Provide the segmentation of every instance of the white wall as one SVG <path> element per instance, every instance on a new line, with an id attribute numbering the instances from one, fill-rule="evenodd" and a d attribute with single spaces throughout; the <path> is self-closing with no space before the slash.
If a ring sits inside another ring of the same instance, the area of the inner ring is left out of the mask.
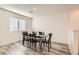
<path id="1" fill-rule="evenodd" d="M 48 33 L 51 32 L 53 33 L 52 41 L 63 43 L 67 44 L 67 40 L 68 28 L 68 13 L 66 10 L 65 12 L 61 13 L 63 12 L 57 13 L 56 13 L 49 15 L 51 14 L 42 16 L 37 16 L 33 18 L 33 25 L 32 23 L 33 27 L 33 30 L 41 31 L 48 32 Z"/>
<path id="2" fill-rule="evenodd" d="M 78 54 L 79 50 L 79 41 L 78 43 L 79 39 L 79 36 L 77 31 L 79 31 L 79 8 L 75 9 L 77 8 L 72 8 L 70 7 L 69 9 L 64 12 L 56 13 L 49 15 L 51 14 L 48 15 L 38 16 L 34 18 L 33 19 L 33 29 L 38 31 L 51 32 L 55 35 L 53 35 L 54 37 L 53 36 L 54 40 L 52 38 L 52 41 L 63 43 L 69 44 L 69 48 L 70 48 L 72 54 Z"/>
<path id="3" fill-rule="evenodd" d="M 69 34 L 68 42 L 69 46 L 69 47 L 72 54 L 77 55 L 78 53 L 78 47 L 79 41 L 78 43 L 79 37 L 79 31 L 71 31 L 70 29 Z"/>
<path id="4" fill-rule="evenodd" d="M 20 32 L 10 32 L 9 25 L 10 27 L 10 18 L 11 16 L 23 19 L 27 20 L 26 21 L 26 30 L 31 30 L 32 26 L 32 22 L 31 18 L 27 17 L 25 17 L 21 15 L 7 11 L 3 9 L 0 9 L 0 46 L 3 45 L 4 45 L 15 42 L 19 40 L 22 40 L 22 33 Z"/>
<path id="5" fill-rule="evenodd" d="M 78 54 L 79 50 L 79 31 L 78 33 L 79 29 L 79 8 L 75 8 L 71 7 L 73 8 L 70 7 L 69 9 L 64 12 L 56 13 L 53 14 L 53 12 L 50 16 L 50 14 L 48 15 L 38 16 L 33 19 L 33 29 L 38 31 L 51 32 L 55 34 L 53 35 L 54 37 L 53 36 L 54 40 L 52 38 L 52 41 L 63 43 L 69 44 L 69 47 L 72 54 Z"/>

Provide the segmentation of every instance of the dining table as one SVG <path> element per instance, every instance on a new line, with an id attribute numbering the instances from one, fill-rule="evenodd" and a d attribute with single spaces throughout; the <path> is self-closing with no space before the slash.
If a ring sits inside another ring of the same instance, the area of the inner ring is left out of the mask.
<path id="1" fill-rule="evenodd" d="M 42 48 L 41 42 L 44 40 L 47 40 L 45 39 L 49 36 L 47 35 L 41 35 L 37 34 L 33 36 L 32 37 L 35 39 L 32 39 L 39 42 L 39 46 L 41 50 Z M 30 37 L 32 36 L 29 36 L 34 33 L 30 33 L 26 36 Z M 30 41 L 30 43 L 31 43 L 31 42 Z"/>

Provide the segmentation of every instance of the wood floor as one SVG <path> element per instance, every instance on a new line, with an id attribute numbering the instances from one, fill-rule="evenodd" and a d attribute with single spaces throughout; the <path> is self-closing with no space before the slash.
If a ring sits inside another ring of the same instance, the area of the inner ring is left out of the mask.
<path id="1" fill-rule="evenodd" d="M 46 47 L 42 48 L 44 49 L 43 52 L 41 52 L 39 47 L 37 47 L 37 51 L 35 52 L 36 51 L 32 48 L 28 48 L 27 46 L 23 46 L 22 43 L 22 41 L 20 41 L 6 45 L 2 46 L 0 46 L 0 55 L 70 55 L 71 54 L 69 49 L 68 45 L 56 43 L 52 43 L 52 49 L 51 47 L 50 52 L 48 52 Z"/>

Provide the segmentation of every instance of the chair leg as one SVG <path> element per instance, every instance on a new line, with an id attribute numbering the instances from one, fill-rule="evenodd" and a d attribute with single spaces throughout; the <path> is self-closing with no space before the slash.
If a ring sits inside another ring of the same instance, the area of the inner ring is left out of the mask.
<path id="1" fill-rule="evenodd" d="M 41 50 L 41 42 L 39 42 L 39 47 Z"/>
<path id="2" fill-rule="evenodd" d="M 45 43 L 43 43 L 43 50 L 45 46 Z"/>
<path id="3" fill-rule="evenodd" d="M 50 41 L 50 48 L 52 48 L 51 43 Z"/>
<path id="4" fill-rule="evenodd" d="M 35 52 L 36 50 L 36 41 L 35 43 Z"/>
<path id="5" fill-rule="evenodd" d="M 41 42 L 40 49 L 41 47 L 41 53 L 42 51 L 42 44 Z"/>
<path id="6" fill-rule="evenodd" d="M 49 51 L 49 42 L 48 44 L 48 53 Z"/>
<path id="7" fill-rule="evenodd" d="M 22 44 L 24 45 L 25 40 L 23 38 Z"/>
<path id="8" fill-rule="evenodd" d="M 30 41 L 28 41 L 28 44 L 30 48 Z"/>
<path id="9" fill-rule="evenodd" d="M 31 47 L 31 40 L 30 42 L 30 49 Z"/>

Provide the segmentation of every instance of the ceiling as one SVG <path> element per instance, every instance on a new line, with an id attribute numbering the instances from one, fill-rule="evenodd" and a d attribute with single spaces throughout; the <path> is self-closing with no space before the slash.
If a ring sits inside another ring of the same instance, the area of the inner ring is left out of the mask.
<path id="1" fill-rule="evenodd" d="M 24 13 L 26 16 L 27 12 L 30 16 L 40 15 L 41 16 L 46 15 L 50 15 L 54 13 L 58 13 L 65 12 L 69 10 L 69 8 L 77 8 L 79 5 L 71 5 L 65 4 L 67 5 L 63 4 L 58 5 L 60 4 L 8 4 L 6 5 L 2 5 L 0 6 L 8 9 L 12 8 L 11 9 L 11 10 L 15 9 L 18 13 L 19 10 L 21 14 L 21 12 Z M 35 11 L 33 10 L 35 7 L 36 10 Z M 32 11 L 32 12 L 31 13 L 31 11 Z"/>

